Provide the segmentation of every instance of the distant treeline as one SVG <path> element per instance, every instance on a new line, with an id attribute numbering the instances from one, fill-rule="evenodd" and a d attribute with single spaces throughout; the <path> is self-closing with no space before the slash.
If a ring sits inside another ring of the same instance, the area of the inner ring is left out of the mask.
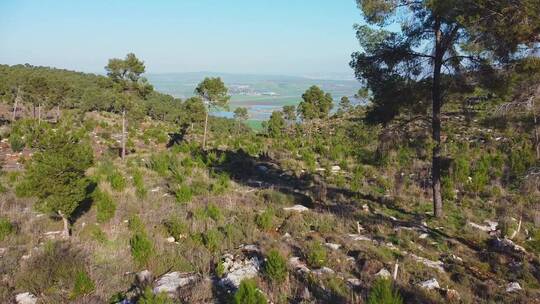
<path id="1" fill-rule="evenodd" d="M 43 108 L 43 112 L 58 109 L 75 109 L 83 112 L 96 111 L 118 112 L 117 100 L 123 98 L 122 92 L 110 78 L 105 76 L 72 71 L 47 67 L 40 67 L 27 64 L 23 65 L 0 65 L 0 102 L 14 106 L 17 100 L 17 107 Z M 160 93 L 155 91 L 150 87 L 151 92 L 143 97 L 136 97 L 133 101 L 133 106 L 129 114 L 134 117 L 142 117 L 146 115 L 153 119 L 184 124 L 204 121 L 205 107 L 200 97 L 193 97 L 183 101 L 170 95 Z M 17 114 L 18 118 L 23 114 Z"/>

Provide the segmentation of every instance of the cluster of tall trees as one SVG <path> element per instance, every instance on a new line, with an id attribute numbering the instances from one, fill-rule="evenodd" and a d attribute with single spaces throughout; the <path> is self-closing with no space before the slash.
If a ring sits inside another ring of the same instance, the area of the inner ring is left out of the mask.
<path id="1" fill-rule="evenodd" d="M 0 101 L 13 107 L 10 115 L 4 119 L 14 120 L 25 117 L 32 117 L 38 119 L 40 113 L 43 120 L 47 114 L 55 122 L 64 109 L 76 110 L 81 112 L 98 111 L 121 113 L 122 104 L 129 105 L 129 110 L 125 110 L 127 117 L 133 119 L 141 119 L 145 114 L 153 119 L 184 124 L 200 123 L 204 121 L 205 108 L 201 99 L 196 97 L 184 100 L 152 90 L 150 85 L 145 81 L 137 81 L 137 86 L 144 85 L 140 95 L 131 89 L 127 95 L 120 82 L 112 81 L 121 75 L 110 77 L 45 67 L 39 67 L 28 65 L 0 65 Z M 119 60 L 125 59 L 115 59 L 112 68 L 118 67 Z"/>
<path id="2" fill-rule="evenodd" d="M 296 106 L 292 105 L 284 105 L 281 111 L 274 111 L 271 115 L 268 121 L 264 125 L 268 134 L 272 137 L 278 137 L 286 127 L 293 125 L 297 120 L 297 118 L 301 118 L 304 121 L 308 121 L 327 118 L 333 108 L 334 104 L 333 98 L 330 93 L 325 92 L 319 87 L 314 85 L 309 88 L 302 94 L 300 103 Z M 352 106 L 348 97 L 344 96 L 340 104 L 339 113 L 350 111 Z"/>

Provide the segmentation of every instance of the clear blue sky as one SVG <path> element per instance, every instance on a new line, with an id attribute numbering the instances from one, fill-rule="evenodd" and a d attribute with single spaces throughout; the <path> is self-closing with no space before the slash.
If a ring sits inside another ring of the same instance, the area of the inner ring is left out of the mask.
<path id="1" fill-rule="evenodd" d="M 352 26 L 362 20 L 354 0 L 163 0 L 148 1 L 130 0 L 0 0 L 0 63 L 7 64 L 27 63 L 101 73 L 109 57 L 122 57 L 128 52 L 132 52 L 145 61 L 148 73 L 208 71 L 240 73 L 309 75 L 333 73 L 352 73 L 348 65 L 350 54 L 359 47 Z"/>

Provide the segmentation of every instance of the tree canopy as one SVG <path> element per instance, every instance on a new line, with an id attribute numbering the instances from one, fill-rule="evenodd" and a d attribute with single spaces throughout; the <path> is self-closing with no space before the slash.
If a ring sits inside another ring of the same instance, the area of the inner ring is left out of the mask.
<path id="1" fill-rule="evenodd" d="M 199 96 L 206 102 L 207 102 L 209 107 L 213 107 L 222 108 L 226 107 L 230 98 L 228 95 L 228 90 L 223 81 L 219 77 L 215 78 L 211 78 L 207 77 L 203 81 L 199 83 L 194 92 Z"/>
<path id="2" fill-rule="evenodd" d="M 239 107 L 234 110 L 234 118 L 241 121 L 247 120 L 249 118 L 248 113 L 248 112 L 247 108 L 243 107 Z"/>
<path id="3" fill-rule="evenodd" d="M 39 211 L 56 213 L 67 219 L 72 217 L 79 204 L 89 197 L 92 182 L 86 177 L 85 172 L 93 163 L 93 152 L 89 144 L 81 138 L 81 134 L 73 131 L 68 131 L 64 127 L 56 130 L 50 129 L 44 133 L 37 143 L 36 152 L 27 166 L 23 181 L 17 186 L 17 192 L 29 196 L 35 196 L 38 200 L 36 206 Z"/>
<path id="4" fill-rule="evenodd" d="M 355 25 L 362 50 L 353 54 L 351 64 L 355 71 L 357 78 L 365 84 L 372 94 L 372 104 L 367 116 L 368 121 L 386 123 L 402 112 L 407 111 L 426 116 L 430 100 L 431 106 L 432 137 L 435 144 L 433 150 L 432 178 L 434 211 L 436 216 L 442 216 L 442 202 L 440 186 L 441 162 L 441 119 L 440 115 L 444 96 L 452 81 L 462 82 L 466 75 L 491 72 L 494 65 L 503 64 L 513 56 L 519 56 L 522 48 L 540 41 L 538 34 L 539 25 L 537 13 L 540 9 L 540 2 L 533 0 L 521 0 L 517 6 L 513 1 L 446 1 L 356 0 L 368 25 Z M 383 26 L 397 22 L 401 27 L 400 31 L 390 31 Z M 511 12 L 512 16 L 506 15 Z"/>
<path id="5" fill-rule="evenodd" d="M 325 93 L 323 90 L 316 86 L 311 86 L 302 96 L 302 100 L 299 104 L 297 108 L 298 113 L 304 120 L 308 120 L 327 117 L 329 112 L 333 106 L 333 101 L 332 97 L 329 93 Z"/>

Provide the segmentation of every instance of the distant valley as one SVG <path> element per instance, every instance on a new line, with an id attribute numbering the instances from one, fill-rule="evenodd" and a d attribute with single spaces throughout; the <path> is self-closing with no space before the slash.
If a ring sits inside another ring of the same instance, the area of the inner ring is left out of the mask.
<path id="1" fill-rule="evenodd" d="M 352 79 L 324 79 L 295 76 L 237 74 L 205 72 L 195 72 L 191 73 L 148 74 L 148 78 L 158 91 L 184 99 L 192 96 L 197 83 L 205 77 L 221 77 L 229 89 L 231 96 L 230 111 L 215 112 L 214 115 L 232 117 L 232 110 L 238 106 L 247 107 L 251 120 L 267 120 L 272 111 L 279 110 L 285 105 L 298 104 L 303 93 L 308 88 L 313 85 L 317 85 L 325 91 L 330 93 L 337 103 L 341 97 L 348 96 L 354 101 L 353 97 L 360 87 L 359 83 Z"/>

